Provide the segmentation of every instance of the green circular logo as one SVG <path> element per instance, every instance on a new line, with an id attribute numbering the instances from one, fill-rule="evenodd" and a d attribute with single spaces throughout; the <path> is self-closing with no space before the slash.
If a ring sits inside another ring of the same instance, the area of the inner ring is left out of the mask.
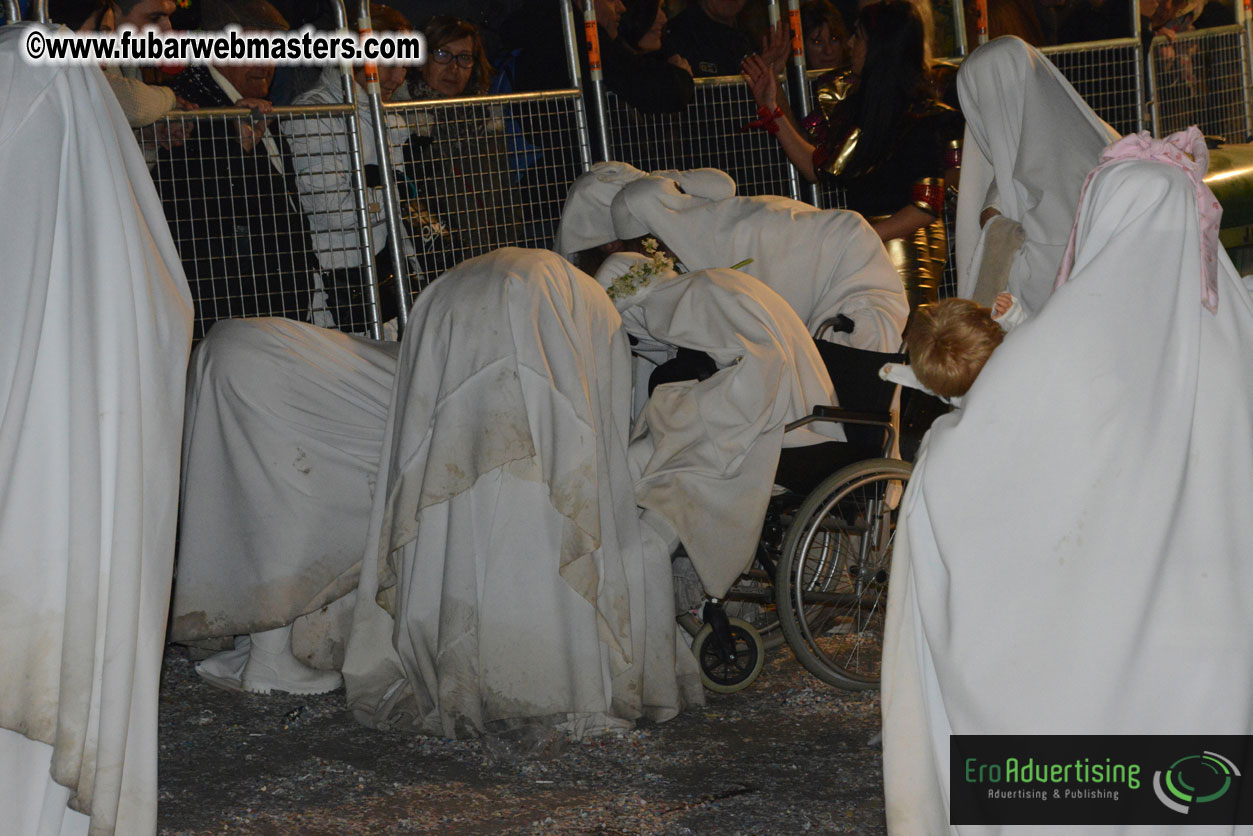
<path id="1" fill-rule="evenodd" d="M 1226 757 L 1207 751 L 1200 755 L 1190 755 L 1179 758 L 1164 771 L 1155 772 L 1153 784 L 1156 795 L 1164 806 L 1186 815 L 1193 805 L 1209 803 L 1218 800 L 1228 793 L 1240 773 L 1234 763 Z"/>

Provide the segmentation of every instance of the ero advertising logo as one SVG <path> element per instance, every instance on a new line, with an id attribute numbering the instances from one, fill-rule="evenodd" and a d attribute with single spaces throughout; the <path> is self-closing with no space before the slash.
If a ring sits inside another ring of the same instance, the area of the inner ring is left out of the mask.
<path id="1" fill-rule="evenodd" d="M 1200 755 L 1189 755 L 1179 758 L 1164 771 L 1154 772 L 1153 787 L 1157 797 L 1164 806 L 1183 814 L 1188 814 L 1193 806 L 1218 801 L 1228 794 L 1241 774 L 1235 763 L 1224 756 L 1207 751 Z"/>
<path id="2" fill-rule="evenodd" d="M 955 735 L 950 738 L 950 823 L 957 825 L 1068 825 L 1253 824 L 1253 786 L 1245 787 L 1241 779 L 1253 757 L 1253 736 L 969 736 Z"/>

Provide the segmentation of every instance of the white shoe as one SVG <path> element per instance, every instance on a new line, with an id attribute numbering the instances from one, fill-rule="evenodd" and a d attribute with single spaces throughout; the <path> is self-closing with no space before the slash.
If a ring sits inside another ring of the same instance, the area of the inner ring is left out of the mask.
<path id="1" fill-rule="evenodd" d="M 199 676 L 214 686 L 237 692 L 243 691 L 243 673 L 249 658 L 252 642 L 248 636 L 240 636 L 236 638 L 234 649 L 220 652 L 196 664 L 194 668 Z"/>
<path id="2" fill-rule="evenodd" d="M 324 671 L 311 668 L 300 661 L 291 653 L 290 644 L 291 626 L 252 635 L 251 650 L 242 671 L 242 690 L 253 693 L 269 694 L 275 691 L 304 695 L 322 694 L 338 689 L 343 683 L 341 674 L 337 671 Z"/>

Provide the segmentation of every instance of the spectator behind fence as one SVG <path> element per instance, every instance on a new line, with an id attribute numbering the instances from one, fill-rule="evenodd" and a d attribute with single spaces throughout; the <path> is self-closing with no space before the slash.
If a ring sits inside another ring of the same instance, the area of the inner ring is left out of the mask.
<path id="1" fill-rule="evenodd" d="M 414 112 L 414 140 L 406 148 L 408 182 L 401 187 L 401 198 L 406 201 L 406 215 L 415 231 L 421 230 L 420 258 L 427 274 L 433 277 L 452 267 L 458 260 L 506 245 L 519 243 L 518 199 L 513 198 L 508 147 L 510 126 L 500 105 L 486 106 L 467 105 L 441 109 L 427 108 Z M 488 89 L 491 71 L 476 25 L 451 16 L 433 17 L 424 28 L 429 58 L 408 80 L 408 98 L 422 101 L 482 95 Z"/>
<path id="2" fill-rule="evenodd" d="M 1044 28 L 1032 0 L 987 0 L 987 30 L 989 38 L 1011 35 L 1019 37 L 1033 46 L 1045 46 L 1048 42 Z M 968 42 L 972 47 L 975 43 L 976 23 L 977 10 L 974 3 L 964 6 L 965 23 Z M 1107 5 L 1118 5 L 1118 0 L 1107 0 Z M 1123 18 L 1127 17 L 1126 7 L 1122 7 Z"/>
<path id="3" fill-rule="evenodd" d="M 810 70 L 828 70 L 843 69 L 851 58 L 847 46 L 849 37 L 846 22 L 838 9 L 828 0 L 809 0 L 800 6 L 806 68 Z"/>
<path id="4" fill-rule="evenodd" d="M 291 120 L 286 129 L 293 152 L 301 203 L 307 213 L 331 311 L 337 327 L 352 332 L 364 332 L 369 324 L 362 267 L 362 243 L 356 221 L 356 206 L 351 183 L 351 157 L 342 115 Z M 383 321 L 396 317 L 397 305 L 395 274 L 383 208 L 382 177 L 362 65 L 353 70 L 364 161 L 367 196 Z M 295 106 L 339 104 L 343 102 L 342 74 L 337 66 L 326 66 L 316 87 L 295 98 Z M 388 158 L 384 164 L 399 172 L 403 167 L 405 145 L 410 139 L 409 127 L 402 116 L 393 112 L 385 115 Z M 409 21 L 392 8 L 378 4 L 369 5 L 375 31 L 409 32 Z M 389 102 L 405 80 L 406 71 L 403 65 L 383 65 L 378 68 L 382 99 Z M 406 259 L 413 255 L 413 246 L 407 237 L 400 243 Z"/>
<path id="5" fill-rule="evenodd" d="M 744 57 L 754 51 L 753 41 L 739 25 L 738 20 L 748 0 L 696 0 L 670 21 L 663 36 L 663 49 L 667 55 L 681 55 L 691 67 L 695 77 L 736 75 Z"/>
<path id="6" fill-rule="evenodd" d="M 864 215 L 883 240 L 904 283 L 912 308 L 936 300 L 947 252 L 945 231 L 940 216 L 944 207 L 945 183 L 958 163 L 953 152 L 961 134 L 961 115 L 934 99 L 925 58 L 925 25 L 912 3 L 901 0 L 889 0 L 864 7 L 852 38 L 852 72 L 827 76 L 817 90 L 818 111 L 806 119 L 807 136 L 802 135 L 778 108 L 778 87 L 763 58 L 754 55 L 745 61 L 744 70 L 758 103 L 769 115 L 757 124 L 778 137 L 785 152 L 806 178 L 835 183 L 844 188 L 849 208 Z"/>
<path id="7" fill-rule="evenodd" d="M 109 0 L 50 0 L 48 7 L 49 20 L 79 32 L 108 32 L 125 22 L 134 25 L 153 25 L 164 30 L 169 30 L 169 16 L 163 5 L 146 0 L 129 4 L 113 2 Z M 139 128 L 148 126 L 178 107 L 189 108 L 191 103 L 178 101 L 173 90 L 166 86 L 148 84 L 143 81 L 140 68 L 103 65 L 105 76 L 131 126 Z M 156 139 L 156 134 L 140 139 Z M 163 133 L 161 139 L 169 139 Z"/>
<path id="8" fill-rule="evenodd" d="M 313 270 L 308 228 L 300 207 L 289 148 L 264 115 L 273 108 L 266 97 L 275 68 L 270 64 L 196 66 L 183 71 L 175 81 L 176 93 L 203 107 L 243 107 L 253 109 L 253 118 L 201 120 L 195 133 L 182 146 L 162 151 L 158 157 L 155 178 L 195 298 L 198 338 L 219 318 L 273 315 L 301 319 L 307 315 Z M 222 3 L 204 6 L 206 24 L 218 30 L 231 23 L 246 30 L 267 31 L 287 28 L 284 20 L 265 0 L 241 0 L 232 6 Z"/>
<path id="9" fill-rule="evenodd" d="M 663 113 L 680 111 L 691 101 L 694 88 L 691 71 L 678 59 L 659 61 L 634 51 L 619 38 L 618 26 L 624 8 L 620 0 L 595 0 L 601 59 L 606 87 L 638 110 L 647 113 Z M 528 0 L 507 20 L 504 30 L 508 48 L 512 50 L 512 85 L 515 92 L 563 89 L 570 87 L 562 22 L 557 3 L 552 0 Z M 589 70 L 583 39 L 578 37 L 582 77 L 587 80 Z M 580 19 L 582 14 L 579 1 L 574 3 L 575 20 Z"/>

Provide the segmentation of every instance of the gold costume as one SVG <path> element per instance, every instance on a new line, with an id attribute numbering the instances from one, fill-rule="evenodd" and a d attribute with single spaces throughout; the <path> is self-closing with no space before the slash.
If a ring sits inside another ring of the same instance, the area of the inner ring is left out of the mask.
<path id="1" fill-rule="evenodd" d="M 850 72 L 832 76 L 818 86 L 815 97 L 818 110 L 805 122 L 816 147 L 814 158 L 815 170 L 824 178 L 846 187 L 858 182 L 864 192 L 871 183 L 878 192 L 895 194 L 908 186 L 909 196 L 903 196 L 896 208 L 912 205 L 934 216 L 935 220 L 906 237 L 885 241 L 885 247 L 902 280 L 911 309 L 938 301 L 940 284 L 948 254 L 947 234 L 943 218 L 945 185 L 943 177 L 929 176 L 893 183 L 893 166 L 915 152 L 914 145 L 900 136 L 880 162 L 861 171 L 849 171 L 849 165 L 862 134 L 860 127 L 852 124 L 845 105 L 857 79 Z M 957 115 L 950 108 L 932 101 L 927 107 L 909 114 L 902 133 L 914 131 L 938 133 L 932 126 L 950 121 Z M 932 143 L 937 164 L 930 172 L 935 175 L 942 154 L 944 168 L 959 167 L 960 140 L 946 141 L 941 151 Z M 871 224 L 888 219 L 892 215 L 863 213 Z"/>

